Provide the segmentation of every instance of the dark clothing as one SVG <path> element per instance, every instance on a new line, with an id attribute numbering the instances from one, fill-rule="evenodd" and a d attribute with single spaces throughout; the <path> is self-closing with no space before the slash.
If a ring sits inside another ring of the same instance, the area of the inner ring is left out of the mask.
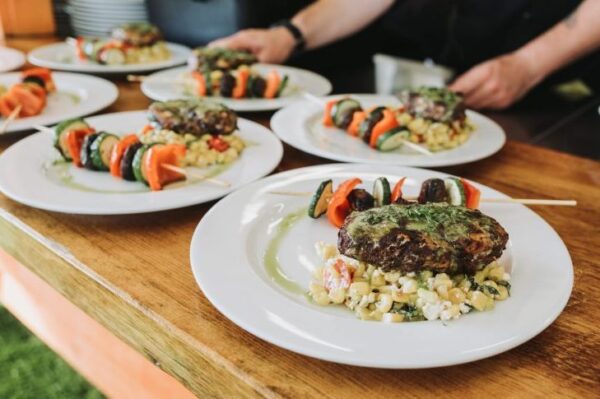
<path id="1" fill-rule="evenodd" d="M 582 0 L 398 0 L 381 20 L 382 34 L 386 37 L 387 51 L 399 55 L 406 56 L 403 47 L 407 47 L 415 59 L 431 58 L 438 64 L 447 65 L 460 72 L 490 58 L 513 51 L 544 32 L 570 14 L 580 4 Z M 394 42 L 405 44 L 395 46 Z"/>

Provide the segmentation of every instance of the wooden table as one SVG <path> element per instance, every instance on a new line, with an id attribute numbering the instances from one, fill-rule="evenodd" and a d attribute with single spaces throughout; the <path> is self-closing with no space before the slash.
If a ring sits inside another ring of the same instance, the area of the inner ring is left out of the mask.
<path id="1" fill-rule="evenodd" d="M 339 365 L 305 357 L 264 342 L 239 328 L 219 313 L 206 299 L 195 283 L 189 264 L 189 244 L 195 227 L 212 203 L 152 214 L 112 217 L 92 217 L 51 213 L 23 206 L 0 195 L 0 246 L 81 309 L 201 397 L 419 397 L 432 395 L 492 397 L 594 397 L 600 393 L 600 336 L 597 331 L 600 324 L 600 271 L 600 163 L 516 142 L 509 141 L 499 153 L 484 161 L 440 170 L 473 179 L 515 197 L 576 198 L 580 204 L 576 207 L 534 207 L 536 211 L 556 229 L 566 243 L 575 264 L 575 286 L 568 306 L 556 322 L 532 340 L 504 354 L 466 365 L 430 370 L 380 370 Z M 150 103 L 139 91 L 138 85 L 120 81 L 120 99 L 105 112 L 142 109 Z M 328 162 L 286 146 L 283 160 L 277 171 Z M 246 115 L 268 126 L 268 114 Z M 39 42 L 12 42 L 26 50 Z M 0 140 L 0 150 L 7 148 L 15 139 Z"/>

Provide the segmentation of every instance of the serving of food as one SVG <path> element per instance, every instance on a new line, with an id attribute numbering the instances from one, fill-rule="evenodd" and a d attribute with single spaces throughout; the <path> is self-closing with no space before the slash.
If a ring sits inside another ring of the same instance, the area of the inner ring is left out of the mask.
<path id="1" fill-rule="evenodd" d="M 421 88 L 416 90 L 402 92 L 399 97 L 372 95 L 343 95 L 311 100 L 307 99 L 291 105 L 277 112 L 271 119 L 272 128 L 281 139 L 296 148 L 315 155 L 343 162 L 362 162 L 384 164 L 398 164 L 416 166 L 445 166 L 473 161 L 491 155 L 503 146 L 505 139 L 504 131 L 491 120 L 477 113 L 465 110 L 462 97 L 446 89 L 434 88 Z"/>
<path id="2" fill-rule="evenodd" d="M 99 73 L 127 73 L 149 71 L 180 65 L 186 61 L 190 53 L 190 49 L 184 46 L 164 41 L 160 30 L 154 25 L 147 22 L 132 22 L 119 25 L 113 28 L 109 37 L 86 37 L 68 38 L 65 42 L 51 44 L 37 48 L 28 54 L 28 59 L 32 64 L 59 70 Z"/>
<path id="3" fill-rule="evenodd" d="M 75 74 L 56 72 L 52 72 L 48 69 L 36 67 L 26 69 L 20 72 L 14 72 L 0 75 L 0 123 L 4 127 L 1 133 L 9 133 L 33 128 L 37 124 L 50 124 L 58 122 L 63 119 L 81 116 L 97 111 L 113 103 L 118 95 L 118 90 L 114 84 L 100 78 Z"/>
<path id="4" fill-rule="evenodd" d="M 173 168 L 193 166 L 206 168 L 215 165 L 228 165 L 240 157 L 245 145 L 244 141 L 233 133 L 237 127 L 237 115 L 223 105 L 194 101 L 175 101 L 151 104 L 148 113 L 151 123 L 141 128 L 139 132 L 120 137 L 112 132 L 98 131 L 81 118 L 62 121 L 54 130 L 54 145 L 65 162 L 72 162 L 74 166 L 97 171 L 109 171 L 112 176 L 126 180 L 144 183 L 153 191 L 161 190 L 167 184 L 186 179 L 186 174 Z"/>
<path id="5" fill-rule="evenodd" d="M 244 51 L 218 48 L 201 47 L 194 50 L 188 62 L 193 83 L 190 87 L 190 91 L 199 97 L 213 96 L 236 99 L 249 98 L 263 98 L 270 99 L 282 96 L 289 80 L 287 75 L 281 76 L 277 70 L 273 69 L 265 76 L 251 67 L 257 62 L 256 58 L 250 53 Z"/>
<path id="6" fill-rule="evenodd" d="M 193 50 L 188 60 L 188 67 L 159 72 L 143 79 L 142 90 L 149 97 L 156 100 L 163 100 L 182 97 L 214 97 L 236 110 L 244 111 L 276 109 L 297 98 L 305 91 L 318 95 L 328 94 L 332 87 L 326 79 L 309 71 L 278 65 L 260 64 L 254 55 L 246 51 L 207 47 L 201 47 Z"/>
<path id="7" fill-rule="evenodd" d="M 334 192 L 332 180 L 322 181 L 313 196 L 307 214 L 314 219 L 326 214 L 329 222 L 339 230 L 337 246 L 320 242 L 315 245 L 325 267 L 315 269 L 315 278 L 310 287 L 310 296 L 319 305 L 342 304 L 354 311 L 358 318 L 391 322 L 440 319 L 445 321 L 458 318 L 472 310 L 483 311 L 493 308 L 495 300 L 505 300 L 510 294 L 510 275 L 497 262 L 508 243 L 508 234 L 497 221 L 479 211 L 480 192 L 475 186 L 463 179 L 451 177 L 445 179 L 433 178 L 424 181 L 416 199 L 407 199 L 401 194 L 406 177 L 400 178 L 392 191 L 387 179 L 381 176 L 374 181 L 373 194 L 362 188 L 356 188 L 362 181 L 357 176 L 341 183 Z"/>
<path id="8" fill-rule="evenodd" d="M 467 118 L 463 101 L 461 96 L 444 88 L 432 88 L 422 87 L 414 91 L 405 90 L 399 95 L 400 105 L 395 107 L 382 105 L 363 109 L 359 101 L 350 97 L 345 97 L 328 101 L 323 116 L 323 125 L 329 127 L 336 127 L 345 131 L 349 135 L 360 139 L 372 148 L 381 151 L 393 151 L 401 147 L 405 141 L 410 141 L 416 144 L 421 144 L 431 151 L 440 151 L 454 148 L 464 143 L 468 138 L 474 127 Z"/>
<path id="9" fill-rule="evenodd" d="M 147 212 L 182 207 L 215 199 L 244 184 L 268 173 L 278 164 L 282 154 L 281 143 L 262 126 L 240 118 L 230 109 L 220 104 L 198 100 L 177 100 L 150 104 L 149 110 L 110 114 L 87 118 L 73 118 L 62 121 L 54 129 L 42 128 L 41 132 L 20 141 L 0 156 L 0 163 L 3 169 L 0 175 L 0 190 L 8 196 L 28 205 L 61 212 L 92 214 L 114 214 Z M 20 170 L 21 178 L 31 180 L 32 184 L 24 186 L 9 170 Z M 23 154 L 32 151 L 34 162 L 25 164 L 30 157 Z"/>
<path id="10" fill-rule="evenodd" d="M 68 41 L 74 48 L 79 60 L 104 65 L 119 65 L 152 63 L 167 60 L 171 57 L 171 52 L 162 38 L 162 34 L 156 26 L 146 22 L 138 22 L 124 24 L 114 28 L 109 38 L 93 38 L 79 37 Z"/>
<path id="11" fill-rule="evenodd" d="M 28 117 L 38 115 L 42 112 L 46 105 L 48 95 L 56 91 L 56 86 L 52 78 L 51 71 L 45 68 L 31 68 L 21 72 L 21 81 L 8 87 L 4 86 L 0 86 L 0 115 L 7 118 L 18 108 L 19 110 L 16 114 L 16 118 Z"/>
<path id="12" fill-rule="evenodd" d="M 303 168 L 274 175 L 240 189 L 219 202 L 198 224 L 190 249 L 192 270 L 203 293 L 224 315 L 243 328 L 272 343 L 309 356 L 347 364 L 375 367 L 410 368 L 443 366 L 476 360 L 508 350 L 539 333 L 559 314 L 569 297 L 573 277 L 570 259 L 562 241 L 540 217 L 496 191 L 470 181 L 426 170 L 384 165 L 338 164 Z M 242 301 L 232 297 L 230 292 L 253 292 Z M 230 244 L 225 254 L 216 244 L 226 238 Z M 205 267 L 217 263 L 221 267 Z"/>

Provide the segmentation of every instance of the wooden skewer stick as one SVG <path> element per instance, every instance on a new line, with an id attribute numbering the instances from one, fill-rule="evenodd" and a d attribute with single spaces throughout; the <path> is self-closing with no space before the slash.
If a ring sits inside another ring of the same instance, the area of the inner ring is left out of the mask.
<path id="1" fill-rule="evenodd" d="M 432 156 L 433 154 L 432 152 L 418 144 L 412 142 L 408 140 L 402 139 L 401 141 L 403 145 L 415 151 L 428 156 Z M 302 94 L 306 99 L 315 104 L 321 107 L 325 107 L 326 103 L 320 98 L 308 92 L 304 91 L 303 90 Z"/>
<path id="2" fill-rule="evenodd" d="M 562 206 L 577 206 L 577 200 L 563 200 L 541 199 L 532 199 L 510 198 L 482 198 L 480 202 L 491 203 L 516 203 L 528 205 L 539 205 Z M 275 195 L 308 197 L 312 195 L 312 192 L 302 192 L 280 191 L 270 191 L 267 193 Z M 407 200 L 416 200 L 418 197 L 402 197 Z"/>
<path id="3" fill-rule="evenodd" d="M 200 174 L 191 172 L 183 168 L 168 164 L 161 164 L 161 167 L 168 170 L 178 173 L 182 174 L 188 178 L 192 177 L 201 180 L 205 180 L 208 182 L 225 187 L 230 187 L 231 185 L 230 183 L 225 181 L 209 177 L 205 175 Z"/>
<path id="4" fill-rule="evenodd" d="M 151 82 L 160 83 L 167 83 L 180 84 L 193 83 L 193 80 L 190 78 L 160 78 L 154 77 Z M 149 76 L 142 75 L 138 75 L 129 74 L 126 79 L 130 82 L 142 82 L 148 79 Z"/>
<path id="5" fill-rule="evenodd" d="M 490 203 L 515 203 L 535 205 L 565 206 L 576 206 L 578 201 L 574 200 L 562 200 L 540 199 L 532 199 L 510 198 L 484 198 L 480 201 Z"/>
<path id="6" fill-rule="evenodd" d="M 19 104 L 9 115 L 4 121 L 0 127 L 0 134 L 4 134 L 13 120 L 17 118 L 22 108 L 23 107 Z"/>
<path id="7" fill-rule="evenodd" d="M 54 134 L 54 129 L 45 126 L 39 125 L 34 125 L 31 127 L 41 132 L 45 132 L 47 133 Z"/>

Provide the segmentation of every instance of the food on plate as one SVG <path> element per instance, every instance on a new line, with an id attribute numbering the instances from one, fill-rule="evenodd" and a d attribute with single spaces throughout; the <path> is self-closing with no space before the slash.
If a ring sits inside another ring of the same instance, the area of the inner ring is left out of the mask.
<path id="1" fill-rule="evenodd" d="M 133 22 L 131 23 L 126 23 L 113 29 L 111 33 L 112 38 L 123 42 L 126 44 L 133 46 L 150 46 L 162 40 L 162 35 L 157 26 L 146 22 Z"/>
<path id="2" fill-rule="evenodd" d="M 241 66 L 250 66 L 258 62 L 257 58 L 251 53 L 247 51 L 216 47 L 199 47 L 191 51 L 192 53 L 188 60 L 188 65 L 191 70 L 195 70 L 200 72 L 220 70 L 225 71 L 235 70 Z"/>
<path id="3" fill-rule="evenodd" d="M 502 254 L 508 240 L 508 235 L 499 223 L 477 210 L 441 203 L 409 204 L 407 205 L 390 204 L 352 213 L 346 218 L 339 232 L 338 239 L 338 246 L 340 253 L 355 259 L 380 266 L 382 270 L 406 272 L 427 270 L 450 273 L 473 273 L 495 260 Z"/>
<path id="4" fill-rule="evenodd" d="M 401 102 L 401 106 L 377 106 L 366 109 L 355 99 L 348 97 L 331 100 L 326 103 L 323 118 L 323 125 L 329 127 L 336 127 L 345 131 L 351 136 L 360 139 L 372 148 L 381 151 L 392 151 L 398 149 L 407 141 L 417 144 L 421 144 L 431 151 L 438 151 L 454 148 L 464 143 L 474 129 L 466 116 L 462 96 L 443 88 L 421 88 L 415 91 L 407 91 L 400 93 L 399 97 Z"/>
<path id="5" fill-rule="evenodd" d="M 51 71 L 45 68 L 31 68 L 22 72 L 21 77 L 21 82 L 15 84 L 10 87 L 0 91 L 0 115 L 7 118 L 19 105 L 21 108 L 17 117 L 28 117 L 41 114 L 45 108 L 47 101 L 47 96 L 56 91 L 55 84 L 52 77 Z"/>
<path id="6" fill-rule="evenodd" d="M 80 167 L 96 171 L 108 171 L 112 176 L 129 181 L 137 181 L 148 185 L 152 191 L 160 190 L 166 185 L 187 178 L 180 168 L 186 166 L 207 167 L 219 164 L 225 165 L 237 160 L 246 145 L 229 127 L 223 129 L 224 124 L 216 120 L 218 115 L 229 119 L 233 118 L 233 129 L 236 129 L 236 115 L 224 106 L 212 104 L 204 106 L 198 101 L 186 102 L 182 100 L 177 102 L 177 112 L 165 111 L 170 108 L 161 103 L 160 124 L 155 120 L 153 113 L 149 113 L 153 123 L 145 126 L 137 133 L 121 136 L 105 131 L 98 132 L 83 119 L 77 118 L 64 121 L 55 127 L 54 145 L 64 160 Z M 175 120 L 185 114 L 187 125 Z M 208 109 L 219 111 L 214 114 L 197 111 Z M 190 134 L 185 130 L 184 126 L 194 126 Z M 203 130 L 199 127 L 209 124 L 211 129 Z M 156 103 L 149 108 L 155 110 L 159 108 Z M 212 133 L 214 130 L 222 133 Z"/>
<path id="7" fill-rule="evenodd" d="M 188 133 L 197 136 L 201 136 L 206 134 L 221 135 L 228 135 L 237 129 L 237 117 L 234 111 L 223 105 L 218 103 L 203 101 L 199 99 L 191 99 L 187 100 L 173 100 L 161 102 L 155 102 L 150 105 L 148 112 L 148 117 L 152 124 L 158 128 L 169 130 L 179 133 Z"/>
<path id="8" fill-rule="evenodd" d="M 505 300 L 510 294 L 510 276 L 498 262 L 508 242 L 508 234 L 497 221 L 478 210 L 479 190 L 465 180 L 452 177 L 445 179 L 428 179 L 422 183 L 420 193 L 416 200 L 404 198 L 402 191 L 405 178 L 399 179 L 392 189 L 385 176 L 374 180 L 372 194 L 360 187 L 362 180 L 355 177 L 342 182 L 334 191 L 332 180 L 327 180 L 320 184 L 309 205 L 309 216 L 316 218 L 326 213 L 329 222 L 339 229 L 337 246 L 318 242 L 317 249 L 326 265 L 315 272 L 315 279 L 310 286 L 310 296 L 319 305 L 343 304 L 352 310 L 362 319 L 381 320 L 391 322 L 440 319 L 448 320 L 457 318 L 473 309 L 481 311 L 493 308 L 495 300 Z"/>
<path id="9" fill-rule="evenodd" d="M 188 62 L 193 84 L 190 91 L 199 97 L 214 96 L 237 99 L 246 98 L 265 98 L 270 99 L 281 96 L 288 84 L 288 76 L 281 77 L 276 70 L 271 70 L 265 77 L 251 67 L 257 60 L 253 55 L 244 51 L 218 48 L 202 48 L 195 49 Z"/>
<path id="10" fill-rule="evenodd" d="M 453 320 L 473 311 L 485 311 L 493 309 L 496 301 L 503 301 L 509 297 L 511 288 L 510 275 L 496 260 L 473 274 L 458 273 L 452 274 L 427 270 L 416 272 L 385 271 L 373 264 L 355 260 L 340 254 L 335 245 L 321 243 L 317 243 L 316 250 L 325 264 L 324 267 L 316 269 L 309 293 L 314 302 L 321 306 L 336 305 L 343 305 L 354 312 L 357 317 L 364 320 L 384 321 L 389 323 L 440 319 L 444 321 Z"/>
<path id="11" fill-rule="evenodd" d="M 77 56 L 81 61 L 91 62 L 106 65 L 118 65 L 148 63 L 166 60 L 171 57 L 170 51 L 163 40 L 160 32 L 157 27 L 146 22 L 136 22 L 124 24 L 113 29 L 112 33 L 110 38 L 93 38 L 79 37 L 70 41 L 74 45 Z"/>
<path id="12" fill-rule="evenodd" d="M 421 204 L 430 203 L 447 203 L 451 205 L 477 209 L 480 202 L 480 192 L 475 186 L 464 179 L 453 177 L 449 177 L 445 179 L 434 178 L 425 180 L 422 184 L 418 198 L 408 198 L 403 196 L 402 188 L 406 178 L 399 179 L 392 188 L 386 177 L 379 177 L 374 182 L 372 195 L 363 189 L 355 188 L 363 181 L 358 178 L 353 178 L 343 182 L 334 190 L 332 180 L 323 181 L 313 195 L 308 211 L 309 217 L 318 218 L 325 214 L 333 226 L 340 228 L 349 214 L 353 211 L 362 211 L 381 206 L 391 204 L 411 205 L 417 203 Z"/>

